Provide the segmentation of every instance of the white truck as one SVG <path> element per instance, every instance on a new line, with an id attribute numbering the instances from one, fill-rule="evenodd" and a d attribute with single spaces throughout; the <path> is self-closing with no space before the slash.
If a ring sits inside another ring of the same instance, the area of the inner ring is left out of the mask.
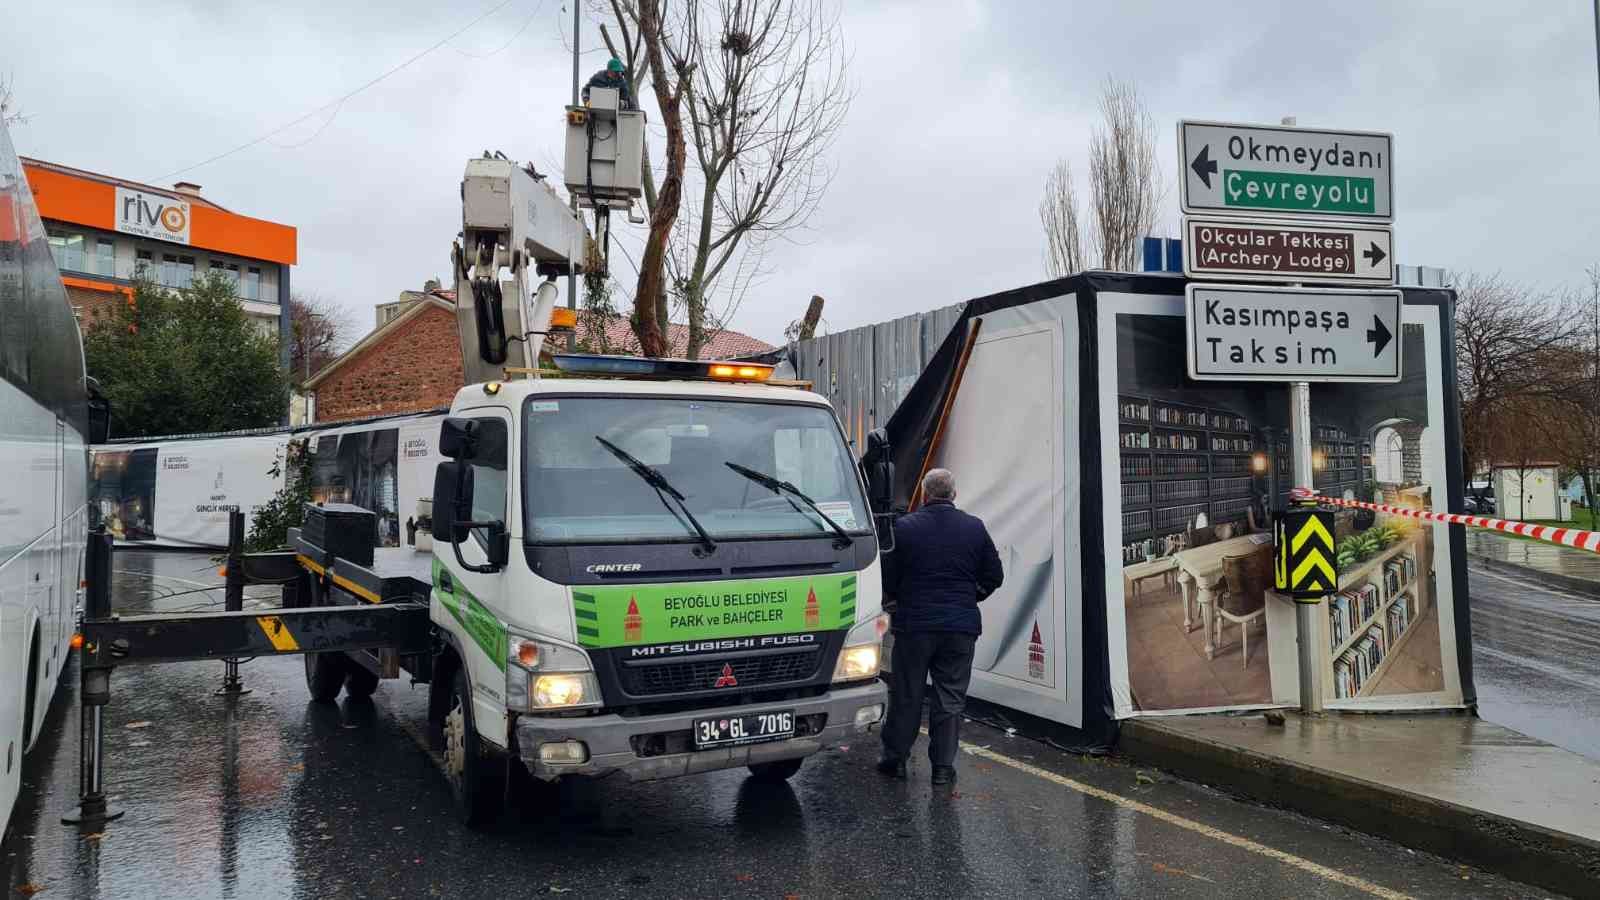
<path id="1" fill-rule="evenodd" d="M 454 258 L 466 378 L 440 430 L 430 555 L 404 548 L 346 551 L 350 537 L 329 524 L 292 533 L 299 562 L 310 573 L 312 605 L 399 601 L 426 593 L 434 640 L 430 652 L 401 656 L 381 650 L 306 654 L 307 682 L 316 698 L 331 701 L 342 687 L 359 696 L 403 670 L 430 683 L 430 714 L 462 819 L 476 825 L 497 815 L 515 764 L 540 779 L 622 773 L 633 779 L 654 779 L 745 766 L 758 778 L 787 779 L 808 755 L 875 728 L 884 714 L 887 693 L 878 678 L 883 634 L 877 531 L 860 470 L 828 401 L 798 386 L 770 384 L 771 367 L 753 364 L 557 354 L 542 370 L 540 348 L 554 318 L 555 276 L 569 270 L 584 229 L 555 193 L 506 159 L 471 160 L 463 185 L 464 230 Z"/>

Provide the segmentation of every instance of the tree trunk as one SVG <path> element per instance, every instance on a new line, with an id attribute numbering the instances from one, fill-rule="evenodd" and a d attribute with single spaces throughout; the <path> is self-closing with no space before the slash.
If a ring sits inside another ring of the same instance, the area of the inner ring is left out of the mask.
<path id="1" fill-rule="evenodd" d="M 1595 480 L 1595 472 L 1585 469 L 1581 475 L 1583 483 L 1585 504 L 1588 508 L 1591 530 L 1600 530 L 1600 512 L 1596 508 L 1594 488 Z"/>
<path id="2" fill-rule="evenodd" d="M 686 344 L 686 358 L 697 359 L 707 340 L 705 322 L 707 304 L 705 296 L 705 278 L 712 237 L 711 228 L 717 182 L 708 178 L 704 187 L 701 202 L 699 229 L 696 239 L 696 251 L 693 266 L 685 288 L 688 334 Z"/>
<path id="3" fill-rule="evenodd" d="M 799 340 L 808 340 L 813 338 L 823 310 L 824 300 L 820 295 L 814 295 L 811 299 L 801 325 L 797 338 Z"/>
<path id="4" fill-rule="evenodd" d="M 638 20 L 639 33 L 649 59 L 652 83 L 665 128 L 667 172 L 659 186 L 656 203 L 650 218 L 648 237 L 642 257 L 634 305 L 633 325 L 643 356 L 658 358 L 669 354 L 665 336 L 668 323 L 666 316 L 665 255 L 669 238 L 679 212 L 686 159 L 686 145 L 682 126 L 680 105 L 688 77 L 687 72 L 676 72 L 677 87 L 669 80 L 675 72 L 667 67 L 663 54 L 660 11 L 656 0 L 643 0 L 639 3 Z"/>

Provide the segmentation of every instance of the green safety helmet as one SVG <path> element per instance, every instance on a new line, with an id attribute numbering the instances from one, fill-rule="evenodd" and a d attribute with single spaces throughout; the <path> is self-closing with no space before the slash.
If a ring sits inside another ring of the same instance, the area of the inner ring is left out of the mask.
<path id="1" fill-rule="evenodd" d="M 609 72 L 620 73 L 624 71 L 624 66 L 620 59 L 613 57 L 608 62 L 606 67 Z"/>

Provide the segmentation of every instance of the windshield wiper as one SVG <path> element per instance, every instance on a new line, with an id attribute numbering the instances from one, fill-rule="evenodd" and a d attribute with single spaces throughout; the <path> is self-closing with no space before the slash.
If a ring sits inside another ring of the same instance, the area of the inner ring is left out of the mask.
<path id="1" fill-rule="evenodd" d="M 597 441 L 651 486 L 663 503 L 679 522 L 697 534 L 707 553 L 715 551 L 716 545 L 708 533 L 688 508 L 683 494 L 675 488 L 658 470 L 643 462 L 619 447 L 599 436 L 594 436 Z M 668 496 L 675 500 L 682 512 L 682 517 L 667 501 Z"/>
<path id="2" fill-rule="evenodd" d="M 737 473 L 771 490 L 776 494 L 788 493 L 808 506 L 837 536 L 837 544 L 842 547 L 853 543 L 854 538 L 832 518 L 822 511 L 815 501 L 791 483 L 726 460 L 725 465 Z"/>

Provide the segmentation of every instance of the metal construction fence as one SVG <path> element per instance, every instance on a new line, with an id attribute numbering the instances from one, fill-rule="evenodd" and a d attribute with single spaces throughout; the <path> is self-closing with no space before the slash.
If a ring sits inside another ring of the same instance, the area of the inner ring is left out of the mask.
<path id="1" fill-rule="evenodd" d="M 813 390 L 831 400 L 857 449 L 863 446 L 866 433 L 886 422 L 956 322 L 966 304 L 962 303 L 793 343 L 789 356 L 794 366 L 793 377 L 812 382 Z"/>

